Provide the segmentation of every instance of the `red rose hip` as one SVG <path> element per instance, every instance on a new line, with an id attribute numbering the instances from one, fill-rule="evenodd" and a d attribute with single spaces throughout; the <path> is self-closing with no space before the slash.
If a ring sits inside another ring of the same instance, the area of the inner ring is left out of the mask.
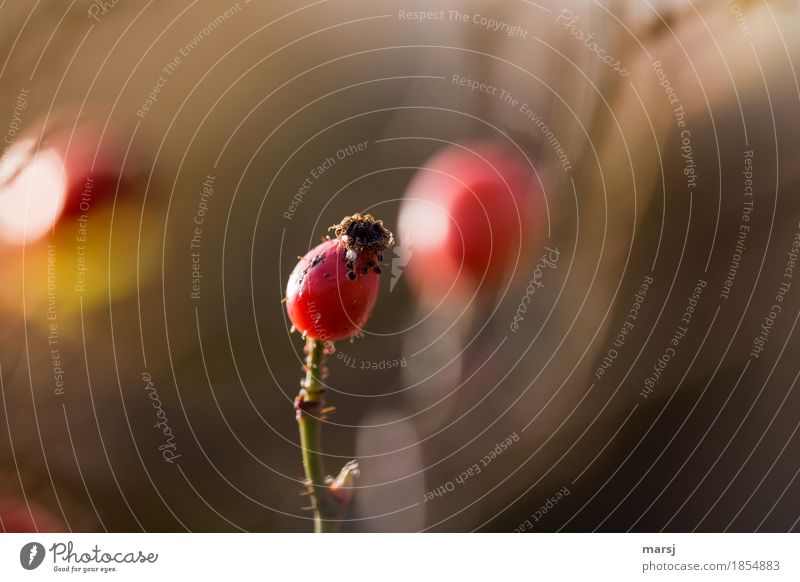
<path id="1" fill-rule="evenodd" d="M 287 312 L 294 327 L 309 338 L 330 342 L 358 334 L 369 318 L 378 296 L 381 268 L 384 250 L 393 243 L 393 236 L 382 224 L 371 215 L 355 214 L 334 227 L 336 238 L 327 240 L 311 250 L 300 260 L 290 276 L 286 293 Z"/>

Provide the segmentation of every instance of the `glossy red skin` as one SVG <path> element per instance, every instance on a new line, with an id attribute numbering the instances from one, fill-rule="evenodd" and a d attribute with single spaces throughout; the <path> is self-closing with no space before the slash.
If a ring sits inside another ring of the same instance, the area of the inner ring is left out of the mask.
<path id="1" fill-rule="evenodd" d="M 365 250 L 355 263 L 356 281 L 348 280 L 344 245 L 336 238 L 324 242 L 308 252 L 298 263 L 290 276 L 286 293 L 286 304 L 289 317 L 295 328 L 309 337 L 328 342 L 350 337 L 358 333 L 369 319 L 378 296 L 380 276 L 371 269 L 362 275 L 362 269 L 370 259 L 378 264 L 377 257 Z"/>
<path id="2" fill-rule="evenodd" d="M 530 226 L 531 202 L 529 193 L 535 177 L 529 163 L 518 152 L 492 142 L 473 142 L 446 148 L 432 157 L 418 173 L 407 188 L 399 219 L 400 241 L 411 239 L 411 259 L 407 268 L 410 282 L 418 294 L 442 297 L 449 292 L 473 293 L 476 289 L 490 293 L 497 289 L 506 273 L 523 249 Z"/>

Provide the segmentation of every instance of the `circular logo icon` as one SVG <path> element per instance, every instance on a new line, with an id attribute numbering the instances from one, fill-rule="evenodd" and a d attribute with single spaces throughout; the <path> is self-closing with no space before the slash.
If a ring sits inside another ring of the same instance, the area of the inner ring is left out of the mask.
<path id="1" fill-rule="evenodd" d="M 27 570 L 32 570 L 41 565 L 45 557 L 45 549 L 43 545 L 37 542 L 29 542 L 23 546 L 20 552 L 20 562 L 23 568 Z"/>

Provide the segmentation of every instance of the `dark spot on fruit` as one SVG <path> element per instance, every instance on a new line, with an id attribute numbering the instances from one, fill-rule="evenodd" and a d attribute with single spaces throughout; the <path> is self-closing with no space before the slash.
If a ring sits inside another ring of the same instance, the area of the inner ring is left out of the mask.
<path id="1" fill-rule="evenodd" d="M 368 266 L 365 265 L 364 267 L 363 265 L 361 271 L 362 275 L 366 275 L 367 274 L 369 269 Z"/>
<path id="2" fill-rule="evenodd" d="M 347 278 L 351 281 L 355 281 L 357 277 L 356 273 L 353 271 L 349 271 L 347 274 Z"/>
<path id="3" fill-rule="evenodd" d="M 379 275 L 383 272 L 382 271 L 380 267 L 377 266 L 373 268 L 374 273 L 375 273 Z"/>
<path id="4" fill-rule="evenodd" d="M 308 268 L 310 269 L 314 268 L 321 263 L 324 262 L 324 255 L 325 254 L 321 253 L 313 257 L 313 258 Z"/>

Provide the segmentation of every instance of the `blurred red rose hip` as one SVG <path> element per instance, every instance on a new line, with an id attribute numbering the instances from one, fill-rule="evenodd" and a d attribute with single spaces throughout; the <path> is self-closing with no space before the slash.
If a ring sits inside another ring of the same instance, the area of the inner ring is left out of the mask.
<path id="1" fill-rule="evenodd" d="M 491 294 L 499 288 L 505 274 L 523 252 L 531 237 L 535 189 L 534 174 L 530 164 L 519 152 L 505 145 L 490 141 L 476 141 L 447 147 L 433 156 L 415 176 L 406 190 L 399 217 L 398 231 L 403 245 L 409 245 L 411 257 L 407 268 L 410 284 L 422 298 L 441 300 L 448 292 L 471 294 L 478 290 L 483 294 Z"/>
<path id="2" fill-rule="evenodd" d="M 392 234 L 374 216 L 357 214 L 346 218 L 336 228 L 336 238 L 325 241 L 308 252 L 297 264 L 290 276 L 286 293 L 287 312 L 294 327 L 306 336 L 326 342 L 330 342 L 358 334 L 368 320 L 377 299 L 384 251 L 393 241 Z"/>
<path id="3" fill-rule="evenodd" d="M 45 127 L 40 124 L 27 131 L 8 147 L 0 165 L 0 241 L 20 245 L 36 241 L 46 235 L 65 217 L 88 213 L 93 206 L 112 197 L 119 182 L 123 184 L 138 171 L 138 163 L 130 157 L 126 161 L 126 153 L 129 137 L 112 124 L 106 125 L 98 121 L 78 121 L 57 117 L 49 121 Z"/>
<path id="4" fill-rule="evenodd" d="M 60 520 L 33 502 L 26 501 L 17 497 L 0 498 L 0 532 L 7 533 L 63 532 L 65 529 Z"/>

